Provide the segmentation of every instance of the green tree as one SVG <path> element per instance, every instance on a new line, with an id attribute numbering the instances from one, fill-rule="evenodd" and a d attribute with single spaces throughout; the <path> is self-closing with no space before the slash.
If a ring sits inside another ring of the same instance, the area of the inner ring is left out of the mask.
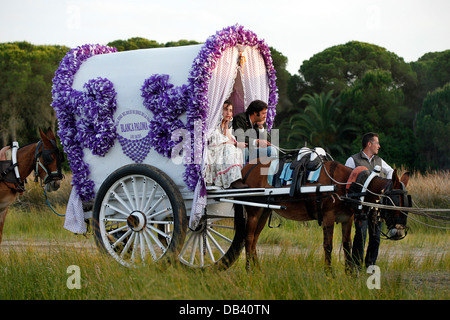
<path id="1" fill-rule="evenodd" d="M 416 148 L 413 133 L 413 126 L 416 109 L 410 102 L 412 97 L 417 90 L 417 77 L 411 66 L 395 54 L 375 45 L 356 41 L 352 41 L 345 44 L 331 47 L 315 55 L 303 63 L 300 69 L 302 79 L 299 83 L 302 90 L 312 90 L 318 92 L 334 90 L 336 96 L 341 96 L 342 107 L 348 116 L 347 120 L 359 129 L 357 138 L 353 142 L 352 151 L 360 149 L 360 136 L 369 131 L 374 131 L 386 136 L 383 142 L 383 152 L 389 151 L 389 163 L 413 165 Z M 349 143 L 348 137 L 344 136 L 342 143 Z"/>
<path id="2" fill-rule="evenodd" d="M 341 108 L 339 98 L 333 98 L 333 91 L 329 91 L 331 92 L 318 94 L 316 93 L 312 95 L 306 94 L 301 99 L 306 102 L 306 108 L 300 111 L 289 119 L 289 134 L 287 140 L 295 143 L 296 148 L 304 146 L 305 142 L 311 146 L 318 146 L 322 147 L 330 153 L 336 159 L 344 157 L 350 149 L 351 145 L 344 143 L 357 132 L 357 128 L 351 125 L 346 121 L 346 117 Z"/>
<path id="3" fill-rule="evenodd" d="M 134 37 L 127 40 L 116 40 L 108 43 L 107 45 L 115 48 L 119 51 L 126 51 L 140 49 L 154 48 L 167 47 L 171 47 L 191 45 L 199 44 L 199 42 L 192 40 L 187 40 L 171 41 L 164 44 L 158 42 L 154 40 L 149 40 L 144 38 L 138 37 Z"/>
<path id="4" fill-rule="evenodd" d="M 139 49 L 154 48 L 162 47 L 163 46 L 156 41 L 154 40 L 149 40 L 144 38 L 138 37 L 134 37 L 127 40 L 116 40 L 108 43 L 107 45 L 113 47 L 114 47 L 119 51 L 123 51 L 134 50 Z"/>
<path id="5" fill-rule="evenodd" d="M 434 52 L 426 53 L 415 62 L 410 63 L 412 68 L 416 73 L 418 80 L 418 89 L 411 94 L 411 103 L 415 111 L 419 111 L 421 108 L 424 100 L 429 92 L 431 92 L 438 88 L 443 87 L 446 83 L 450 82 L 450 50 L 439 52 Z"/>
<path id="6" fill-rule="evenodd" d="M 378 132 L 382 143 L 382 147 L 381 151 L 389 163 L 400 165 L 404 164 L 409 167 L 413 166 L 415 161 L 416 147 L 412 127 L 413 115 L 409 109 L 404 106 L 404 94 L 402 90 L 392 85 L 393 83 L 391 73 L 385 70 L 370 70 L 365 73 L 362 78 L 355 81 L 352 87 L 342 92 L 341 96 L 342 102 L 349 110 L 349 121 L 359 128 L 359 133 L 358 138 L 353 141 L 352 153 L 360 150 L 360 140 L 362 135 L 367 132 Z"/>
<path id="7" fill-rule="evenodd" d="M 359 126 L 361 132 L 376 131 L 380 128 L 390 128 L 398 125 L 399 122 L 406 123 L 412 123 L 409 110 L 403 106 L 404 98 L 404 94 L 402 90 L 392 85 L 393 81 L 390 72 L 383 70 L 369 70 L 349 88 L 343 91 L 341 95 L 342 103 L 350 109 L 350 121 Z"/>
<path id="8" fill-rule="evenodd" d="M 288 58 L 280 52 L 274 48 L 270 47 L 271 54 L 273 62 L 273 65 L 276 71 L 276 82 L 278 90 L 278 95 L 279 95 L 277 107 L 277 114 L 275 126 L 279 126 L 279 121 L 284 118 L 286 113 L 292 106 L 291 101 L 288 96 L 288 83 L 291 76 L 289 72 L 286 69 Z"/>
<path id="9" fill-rule="evenodd" d="M 327 92 L 334 89 L 335 95 L 339 95 L 342 91 L 352 86 L 357 80 L 362 78 L 367 71 L 372 70 L 385 70 L 391 73 L 392 77 L 392 85 L 403 90 L 408 92 L 415 89 L 417 85 L 417 78 L 410 65 L 406 64 L 403 59 L 381 47 L 372 44 L 355 41 L 351 41 L 343 45 L 334 46 L 316 54 L 308 60 L 304 61 L 299 71 L 303 77 L 306 84 L 316 92 Z"/>
<path id="10" fill-rule="evenodd" d="M 46 128 L 50 126 L 55 127 L 55 117 L 53 109 L 50 107 L 52 79 L 61 59 L 69 49 L 61 46 L 36 46 L 26 42 L 0 43 L 0 111 L 3 115 L 0 119 L 0 129 L 2 141 L 2 145 L 9 144 L 10 140 L 18 140 L 21 144 L 34 140 L 38 135 L 38 127 Z"/>
<path id="11" fill-rule="evenodd" d="M 417 117 L 417 137 L 419 149 L 419 157 L 422 169 L 432 168 L 433 169 L 450 169 L 449 154 L 450 156 L 450 148 L 448 142 L 450 135 L 450 83 L 448 83 L 442 88 L 437 89 L 431 93 L 429 93 L 424 101 L 423 106 Z"/>
<path id="12" fill-rule="evenodd" d="M 31 75 L 31 67 L 26 52 L 14 44 L 6 44 L 1 46 L 0 55 L 0 111 L 2 115 L 0 122 L 0 129 L 2 133 L 3 144 L 7 141 L 9 136 L 16 141 L 17 138 L 17 132 L 23 124 L 20 116 L 23 97 L 26 93 L 26 89 L 28 80 Z"/>

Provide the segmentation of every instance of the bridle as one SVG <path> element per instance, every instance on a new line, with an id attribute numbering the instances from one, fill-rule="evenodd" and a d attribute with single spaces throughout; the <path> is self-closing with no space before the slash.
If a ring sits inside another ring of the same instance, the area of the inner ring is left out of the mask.
<path id="1" fill-rule="evenodd" d="M 44 149 L 44 144 L 43 146 L 42 140 L 37 143 L 34 159 L 35 175 L 35 182 L 39 181 L 38 180 L 39 174 L 39 166 L 46 174 L 43 180 L 42 178 L 40 183 L 44 185 L 56 180 L 62 180 L 63 176 L 61 168 L 61 163 L 64 158 L 58 148 L 55 140 L 49 139 L 53 147 L 52 149 Z M 55 154 L 56 163 L 57 167 L 57 171 L 50 171 L 49 166 L 53 161 L 52 154 Z M 42 144 L 42 151 L 38 151 L 40 150 Z M 41 155 L 42 157 L 42 162 L 41 159 Z"/>
<path id="2" fill-rule="evenodd" d="M 401 216 L 399 217 L 389 212 L 395 210 L 395 206 L 402 207 L 412 207 L 412 203 L 411 196 L 409 195 L 403 182 L 400 182 L 401 186 L 401 189 L 392 189 L 392 182 L 390 182 L 383 195 L 380 201 L 382 205 L 394 206 L 392 210 L 388 209 L 381 209 L 381 213 L 384 219 L 389 230 L 396 229 L 400 226 L 404 229 L 405 233 L 402 237 L 394 237 L 387 235 L 383 233 L 386 238 L 390 240 L 400 240 L 406 237 L 408 229 L 406 223 L 408 215 L 408 211 L 401 211 Z"/>

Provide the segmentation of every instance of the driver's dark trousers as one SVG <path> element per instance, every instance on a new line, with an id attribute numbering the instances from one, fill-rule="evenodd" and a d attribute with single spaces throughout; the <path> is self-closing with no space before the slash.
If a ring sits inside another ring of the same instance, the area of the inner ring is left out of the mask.
<path id="1" fill-rule="evenodd" d="M 352 252 L 352 258 L 354 263 L 357 267 L 361 267 L 364 256 L 365 241 L 367 236 L 367 231 L 369 231 L 369 240 L 368 244 L 367 251 L 364 261 L 366 268 L 371 265 L 375 265 L 377 260 L 379 250 L 381 229 L 381 222 L 375 221 L 374 223 L 369 214 L 369 218 L 363 220 L 355 219 L 355 235 L 353 243 Z"/>

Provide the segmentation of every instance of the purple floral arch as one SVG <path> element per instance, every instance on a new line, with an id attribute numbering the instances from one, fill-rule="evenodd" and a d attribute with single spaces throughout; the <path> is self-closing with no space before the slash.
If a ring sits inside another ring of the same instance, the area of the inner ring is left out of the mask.
<path id="1" fill-rule="evenodd" d="M 278 101 L 278 96 L 276 82 L 276 72 L 273 63 L 270 49 L 263 39 L 258 39 L 256 34 L 240 25 L 234 25 L 217 32 L 216 34 L 208 38 L 194 62 L 190 74 L 188 86 L 192 87 L 191 98 L 192 96 L 192 105 L 187 110 L 187 129 L 194 133 L 194 123 L 200 120 L 202 123 L 202 132 L 205 132 L 206 126 L 206 117 L 208 110 L 208 86 L 212 76 L 212 72 L 225 50 L 238 45 L 257 47 L 263 58 L 267 70 L 269 83 L 269 90 L 268 113 L 266 122 L 269 130 L 271 129 L 276 113 L 276 105 Z M 197 164 L 192 162 L 186 165 L 186 171 L 184 175 L 185 181 L 190 189 L 194 190 L 200 177 L 201 169 L 201 164 Z M 192 145 L 195 154 L 203 151 L 205 145 L 201 145 L 202 150 L 195 150 L 196 146 Z"/>
<path id="2" fill-rule="evenodd" d="M 99 45 L 84 45 L 71 50 L 62 60 L 53 80 L 53 87 L 52 91 L 53 99 L 52 106 L 55 110 L 59 125 L 58 135 L 66 153 L 73 173 L 73 183 L 82 201 L 89 201 L 95 197 L 94 182 L 88 178 L 89 174 L 89 166 L 83 159 L 83 148 L 88 147 L 95 155 L 104 156 L 113 145 L 117 135 L 113 117 L 117 107 L 115 90 L 113 84 L 107 79 L 98 78 L 88 81 L 84 87 L 88 92 L 82 92 L 72 89 L 74 77 L 83 62 L 95 55 L 117 52 L 115 48 Z M 175 94 L 180 96 L 181 100 L 162 103 L 161 97 L 152 96 L 150 90 L 155 86 L 157 81 L 162 84 L 168 80 L 165 75 L 152 75 L 145 83 L 142 89 L 145 107 L 153 112 L 164 106 L 177 109 L 160 113 L 158 123 L 166 124 L 178 128 L 185 127 L 194 137 L 194 123 L 200 120 L 204 130 L 206 123 L 206 117 L 208 109 L 208 87 L 214 68 L 225 50 L 236 45 L 256 46 L 263 57 L 268 74 L 269 86 L 269 105 L 267 121 L 268 129 L 272 127 L 276 112 L 275 108 L 278 100 L 275 71 L 269 47 L 252 32 L 239 25 L 235 25 L 224 29 L 209 37 L 201 49 L 192 66 L 187 85 L 181 87 L 173 88 Z M 194 190 L 200 178 L 200 164 L 191 163 L 186 165 L 184 180 L 190 190 Z M 165 143 L 153 146 L 161 154 L 169 158 L 175 143 Z M 188 116 L 186 126 L 177 118 L 184 110 Z M 162 125 L 154 131 L 163 135 L 167 128 Z M 193 148 L 202 148 L 196 152 L 203 152 L 204 145 L 194 146 L 194 139 L 191 139 Z M 163 141 L 155 138 L 154 141 Z"/>

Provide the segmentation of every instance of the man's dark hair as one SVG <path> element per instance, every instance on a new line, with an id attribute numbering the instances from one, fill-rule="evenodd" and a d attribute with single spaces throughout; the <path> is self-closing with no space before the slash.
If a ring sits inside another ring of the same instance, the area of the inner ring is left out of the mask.
<path id="1" fill-rule="evenodd" d="M 374 137 L 379 137 L 378 133 L 370 132 L 364 135 L 362 139 L 362 148 L 364 149 L 367 145 L 370 141 L 371 142 Z"/>
<path id="2" fill-rule="evenodd" d="M 257 113 L 258 113 L 263 110 L 268 108 L 268 104 L 263 101 L 259 100 L 255 100 L 251 102 L 246 111 L 247 114 L 251 115 L 256 112 Z"/>

